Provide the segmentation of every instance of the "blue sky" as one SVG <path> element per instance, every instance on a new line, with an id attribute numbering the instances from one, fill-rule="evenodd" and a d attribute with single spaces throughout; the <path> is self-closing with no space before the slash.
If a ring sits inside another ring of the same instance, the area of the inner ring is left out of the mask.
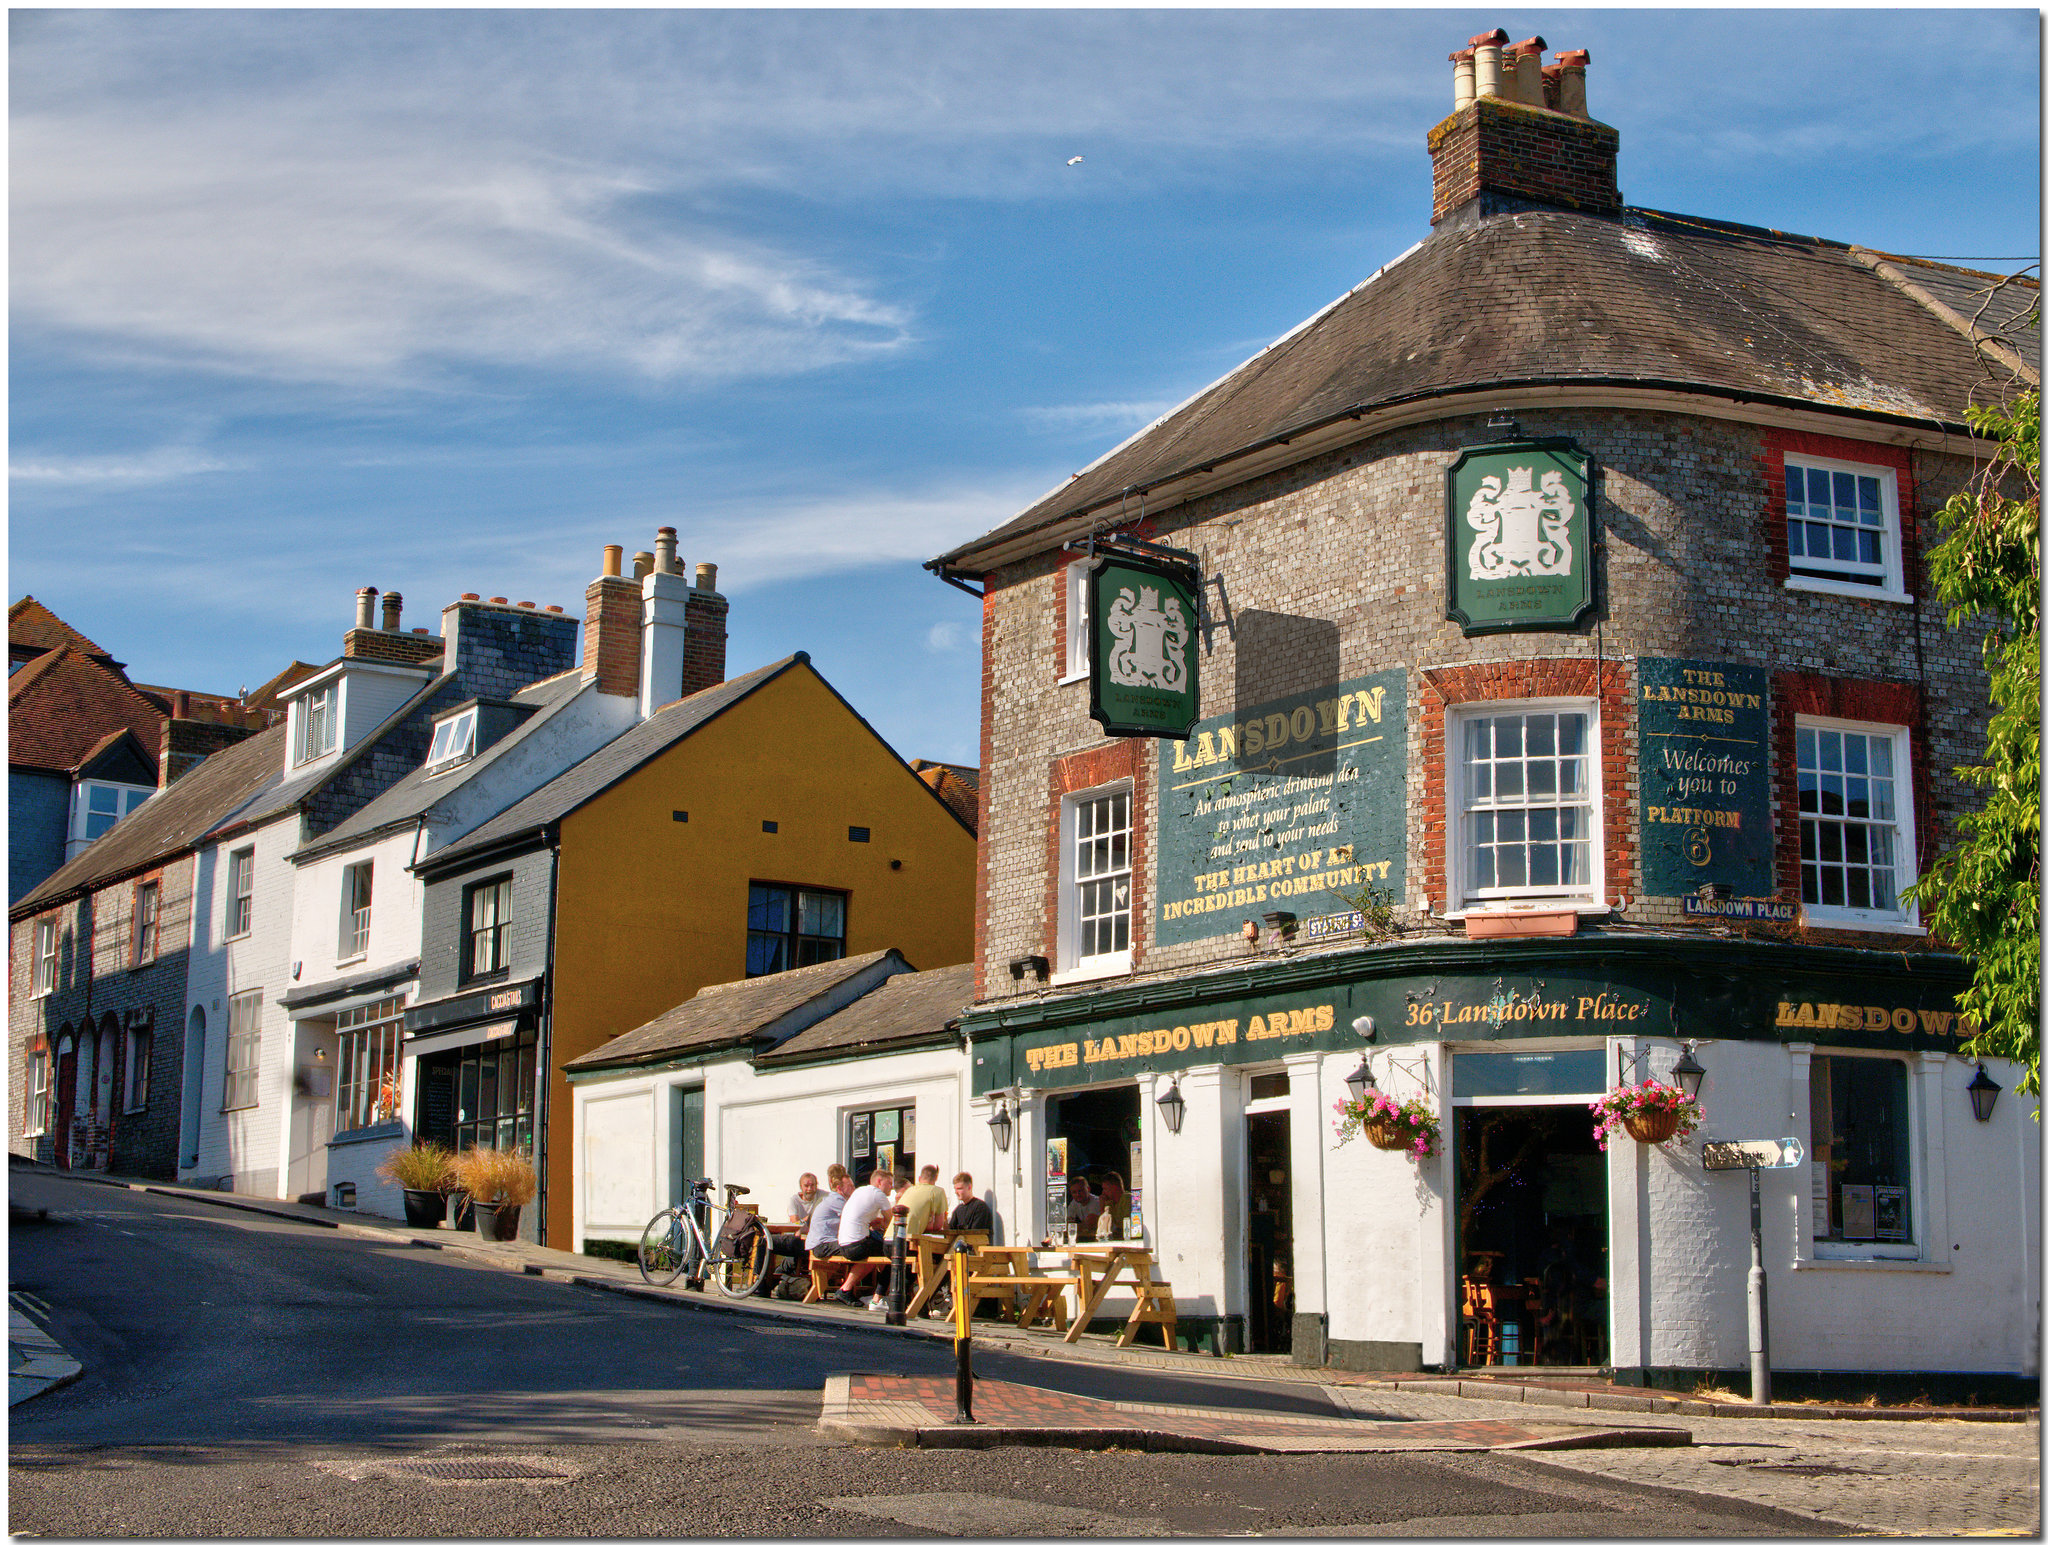
<path id="1" fill-rule="evenodd" d="M 337 652 L 360 584 L 402 590 L 414 626 L 464 590 L 580 609 L 605 541 L 648 548 L 656 525 L 678 526 L 684 561 L 720 564 L 735 672 L 801 648 L 904 755 L 978 761 L 979 607 L 921 570 L 923 559 L 1000 523 L 1428 233 L 1427 131 L 1451 106 L 1449 51 L 1490 24 L 1590 51 L 1589 110 L 1621 131 L 1621 185 L 1629 202 L 2013 270 L 2038 251 L 2040 90 L 2036 11 L 165 11 L 11 13 L 10 598 L 31 591 L 151 682 L 227 691 Z"/>

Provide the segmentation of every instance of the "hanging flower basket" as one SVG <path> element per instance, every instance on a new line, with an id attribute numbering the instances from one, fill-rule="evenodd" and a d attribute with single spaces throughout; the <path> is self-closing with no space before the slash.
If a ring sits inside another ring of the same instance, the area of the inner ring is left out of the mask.
<path id="1" fill-rule="evenodd" d="M 1362 1130 L 1374 1147 L 1388 1151 L 1403 1151 L 1416 1158 L 1430 1157 L 1440 1148 L 1440 1118 L 1417 1097 L 1399 1104 L 1377 1089 L 1372 1089 L 1361 1099 L 1341 1099 L 1332 1107 L 1339 1118 L 1337 1129 L 1339 1147 L 1347 1143 Z"/>
<path id="2" fill-rule="evenodd" d="M 1699 1126 L 1702 1114 L 1698 1101 L 1676 1086 L 1650 1080 L 1641 1084 L 1616 1088 L 1590 1103 L 1589 1108 L 1596 1118 L 1595 1135 L 1597 1145 L 1603 1152 L 1619 1132 L 1641 1143 L 1655 1145 L 1686 1137 Z"/>

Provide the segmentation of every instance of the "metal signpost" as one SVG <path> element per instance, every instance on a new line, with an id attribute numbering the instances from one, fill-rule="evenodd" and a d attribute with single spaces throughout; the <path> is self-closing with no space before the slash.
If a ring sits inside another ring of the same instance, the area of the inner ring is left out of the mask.
<path id="1" fill-rule="evenodd" d="M 1750 1224 L 1750 1263 L 1747 1284 L 1749 1343 L 1753 1405 L 1771 1404 L 1767 1287 L 1762 1248 L 1762 1220 L 1758 1174 L 1763 1169 L 1793 1168 L 1804 1162 L 1804 1148 L 1795 1137 L 1772 1140 L 1702 1141 L 1702 1166 L 1709 1171 L 1747 1169 L 1749 1176 Z"/>

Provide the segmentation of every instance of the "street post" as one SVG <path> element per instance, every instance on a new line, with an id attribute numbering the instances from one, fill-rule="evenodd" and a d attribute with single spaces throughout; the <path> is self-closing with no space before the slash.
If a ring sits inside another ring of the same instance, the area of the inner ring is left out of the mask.
<path id="1" fill-rule="evenodd" d="M 905 1238 L 907 1207 L 899 1205 L 894 1209 L 890 1243 L 891 1268 L 886 1323 L 892 1326 L 903 1326 L 906 1322 L 906 1242 Z"/>
<path id="2" fill-rule="evenodd" d="M 954 1424 L 973 1424 L 970 1313 L 968 1293 L 968 1265 L 971 1249 L 965 1239 L 957 1239 L 953 1245 L 949 1260 L 953 1303 L 956 1363 L 956 1415 L 949 1420 Z"/>
<path id="3" fill-rule="evenodd" d="M 1702 1166 L 1709 1171 L 1740 1169 L 1748 1172 L 1750 1221 L 1750 1262 L 1747 1280 L 1748 1329 L 1752 1404 L 1767 1405 L 1771 1403 L 1767 1277 L 1763 1262 L 1762 1225 L 1759 1176 L 1761 1169 L 1792 1168 L 1804 1161 L 1803 1147 L 1795 1137 L 1772 1140 L 1702 1141 Z"/>

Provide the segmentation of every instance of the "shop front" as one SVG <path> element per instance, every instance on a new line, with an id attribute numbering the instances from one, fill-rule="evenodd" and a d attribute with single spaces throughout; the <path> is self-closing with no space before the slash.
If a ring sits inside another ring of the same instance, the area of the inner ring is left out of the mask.
<path id="1" fill-rule="evenodd" d="M 413 1005 L 405 1013 L 402 1055 L 408 1071 L 412 1134 L 417 1141 L 438 1143 L 455 1151 L 484 1147 L 522 1151 L 536 1163 L 542 1199 L 547 1187 L 546 1155 L 534 1141 L 544 1116 L 545 1039 L 541 1024 L 542 979 L 537 978 Z M 545 1205 L 522 1210 L 522 1238 L 534 1234 Z"/>
<path id="2" fill-rule="evenodd" d="M 1042 1239 L 1057 1227 L 1065 1179 L 1128 1165 L 1146 1240 L 1196 1334 L 1212 1324 L 1224 1348 L 1288 1354 L 1300 1363 L 1381 1370 L 1532 1364 L 1613 1368 L 1621 1379 L 1657 1380 L 1746 1367 L 1747 1188 L 1700 1168 L 1699 1141 L 1796 1137 L 1811 1162 L 1764 1177 L 1765 1231 L 1779 1366 L 1789 1369 L 1933 1367 L 2015 1373 L 2038 1362 L 2025 1331 L 1969 1304 L 2038 1288 L 2038 1267 L 2013 1254 L 2013 1232 L 2038 1239 L 2038 1141 L 2018 1098 L 1979 1123 L 1963 1090 L 1976 1065 L 1953 1055 L 1968 1030 L 1952 1011 L 1961 966 L 1932 956 L 1879 964 L 1865 951 L 1611 934 L 1594 941 L 1433 942 L 1270 961 L 1090 993 L 983 1003 L 966 1015 L 977 1109 L 1013 1111 L 1021 1145 L 1006 1207 L 1021 1232 Z M 1590 1103 L 1617 1084 L 1668 1081 L 1687 1041 L 1707 1071 L 1698 1139 L 1660 1144 L 1598 1139 Z M 1396 1102 L 1417 1099 L 1442 1123 L 1436 1151 L 1422 1157 L 1343 1136 L 1339 1111 L 1363 1069 Z M 2018 1073 L 1993 1062 L 1990 1073 L 2010 1090 Z"/>

